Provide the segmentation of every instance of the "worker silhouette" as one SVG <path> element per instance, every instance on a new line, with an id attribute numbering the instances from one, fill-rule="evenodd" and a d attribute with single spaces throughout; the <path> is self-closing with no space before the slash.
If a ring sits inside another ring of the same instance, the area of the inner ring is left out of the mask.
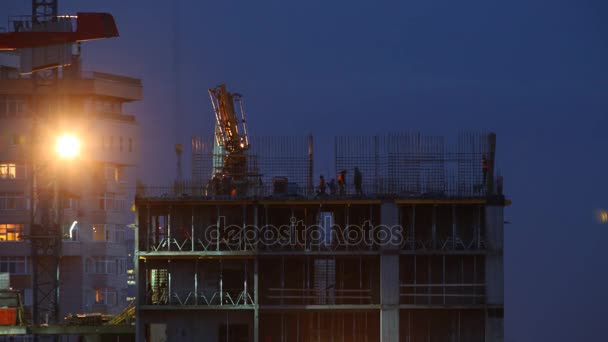
<path id="1" fill-rule="evenodd" d="M 346 170 L 339 171 L 338 178 L 339 193 L 341 196 L 345 195 L 345 178 Z"/>
<path id="2" fill-rule="evenodd" d="M 320 178 L 319 186 L 318 190 L 318 194 L 321 195 L 325 195 L 326 193 L 326 183 L 323 175 L 321 175 Z"/>
<path id="3" fill-rule="evenodd" d="M 362 196 L 362 175 L 358 167 L 355 167 L 354 172 L 354 184 L 357 197 L 358 196 Z"/>
<path id="4" fill-rule="evenodd" d="M 328 188 L 329 188 L 330 195 L 335 195 L 336 193 L 336 183 L 334 178 L 332 178 L 328 184 Z"/>

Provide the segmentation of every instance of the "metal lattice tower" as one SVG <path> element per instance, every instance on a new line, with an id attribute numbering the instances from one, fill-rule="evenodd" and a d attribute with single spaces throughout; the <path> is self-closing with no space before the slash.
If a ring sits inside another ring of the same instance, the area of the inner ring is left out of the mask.
<path id="1" fill-rule="evenodd" d="M 59 321 L 59 271 L 62 239 L 61 235 L 58 192 L 57 183 L 53 176 L 48 174 L 48 168 L 36 164 L 37 156 L 32 155 L 32 208 L 30 233 L 33 274 L 33 324 Z M 38 24 L 57 20 L 58 0 L 32 0 L 32 24 Z M 56 87 L 57 70 L 51 69 L 34 73 L 33 78 L 35 92 L 42 87 Z M 41 115 L 35 94 L 34 95 L 34 136 L 39 136 Z"/>

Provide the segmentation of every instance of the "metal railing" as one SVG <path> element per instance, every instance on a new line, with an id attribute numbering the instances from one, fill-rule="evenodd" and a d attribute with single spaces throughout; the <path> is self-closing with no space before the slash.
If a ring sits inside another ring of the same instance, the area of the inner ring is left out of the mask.
<path id="1" fill-rule="evenodd" d="M 268 288 L 266 296 L 263 297 L 266 303 L 262 304 L 287 305 L 334 305 L 355 304 L 366 305 L 375 303 L 371 289 L 337 289 L 332 287 L 325 289 L 287 288 Z"/>
<path id="2" fill-rule="evenodd" d="M 474 304 L 481 304 L 485 303 L 485 283 L 465 283 L 461 284 L 439 283 L 432 283 L 428 284 L 401 284 L 400 287 L 401 304 L 439 305 Z"/>
<path id="3" fill-rule="evenodd" d="M 252 306 L 254 301 L 250 292 L 243 289 L 202 290 L 196 290 L 193 288 L 178 288 L 170 291 L 166 289 L 155 291 L 147 295 L 145 303 L 151 305 L 204 306 Z"/>

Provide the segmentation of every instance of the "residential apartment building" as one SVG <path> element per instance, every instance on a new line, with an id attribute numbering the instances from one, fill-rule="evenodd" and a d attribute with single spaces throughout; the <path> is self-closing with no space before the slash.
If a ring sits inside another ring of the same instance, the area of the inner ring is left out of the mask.
<path id="1" fill-rule="evenodd" d="M 126 110 L 126 104 L 142 100 L 142 82 L 138 79 L 101 72 L 82 72 L 78 60 L 71 66 L 58 71 L 57 78 L 44 85 L 36 85 L 31 76 L 21 76 L 18 72 L 19 60 L 16 55 L 2 54 L 0 58 L 0 182 L 0 272 L 10 272 L 11 287 L 22 291 L 27 310 L 31 310 L 33 291 L 31 232 L 32 218 L 40 208 L 38 201 L 44 191 L 54 190 L 59 199 L 55 208 L 63 233 L 61 252 L 59 287 L 60 318 L 70 313 L 92 312 L 118 313 L 127 302 L 127 267 L 130 256 L 125 239 L 129 224 L 133 223 L 132 201 L 135 185 L 135 170 L 139 143 L 136 117 Z M 79 155 L 71 161 L 58 159 L 53 149 L 56 136 L 65 133 L 74 134 L 80 141 L 81 147 Z M 46 181 L 53 182 L 54 186 L 47 186 Z"/>

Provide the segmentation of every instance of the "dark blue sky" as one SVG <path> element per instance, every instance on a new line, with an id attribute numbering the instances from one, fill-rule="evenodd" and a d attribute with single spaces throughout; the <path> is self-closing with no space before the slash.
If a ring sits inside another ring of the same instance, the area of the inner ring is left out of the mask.
<path id="1" fill-rule="evenodd" d="M 597 341 L 605 339 L 608 301 L 608 259 L 606 252 L 608 226 L 595 223 L 592 213 L 597 208 L 608 207 L 608 20 L 608 2 L 600 0 L 531 0 L 317 1 L 180 1 L 177 7 L 170 1 L 99 0 L 93 1 L 60 0 L 62 12 L 81 10 L 113 12 L 122 38 L 85 44 L 85 68 L 126 74 L 144 79 L 146 101 L 128 108 L 137 114 L 142 127 L 142 178 L 150 183 L 159 183 L 174 170 L 173 144 L 210 129 L 212 114 L 206 89 L 222 82 L 245 95 L 251 131 L 256 135 L 314 134 L 322 137 L 338 134 L 370 134 L 408 130 L 447 134 L 470 128 L 496 131 L 498 138 L 498 165 L 505 177 L 505 187 L 514 204 L 507 211 L 506 256 L 506 341 Z M 7 0 L 0 4 L 0 16 L 29 12 L 29 0 Z M 173 18 L 177 18 L 177 42 L 173 42 Z M 176 79 L 179 105 L 174 101 Z"/>

